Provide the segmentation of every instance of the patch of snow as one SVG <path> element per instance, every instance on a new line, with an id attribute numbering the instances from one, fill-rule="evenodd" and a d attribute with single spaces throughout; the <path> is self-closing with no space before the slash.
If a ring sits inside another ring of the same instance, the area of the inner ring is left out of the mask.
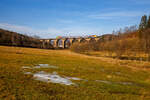
<path id="1" fill-rule="evenodd" d="M 31 69 L 31 67 L 29 66 L 24 66 L 21 68 L 26 69 Z"/>
<path id="2" fill-rule="evenodd" d="M 67 79 L 76 80 L 82 80 L 82 79 L 74 77 L 66 77 Z"/>
<path id="3" fill-rule="evenodd" d="M 58 67 L 47 64 L 38 64 L 38 65 L 34 67 L 36 68 L 58 68 Z"/>
<path id="4" fill-rule="evenodd" d="M 72 85 L 75 83 L 71 83 L 73 82 L 68 79 L 64 77 L 62 77 L 56 74 L 58 73 L 54 72 L 52 74 L 46 73 L 42 71 L 37 73 L 36 73 L 33 75 L 36 80 L 38 80 L 46 82 L 58 83 L 68 85 Z"/>
<path id="5" fill-rule="evenodd" d="M 30 72 L 26 72 L 23 74 L 33 74 Z"/>
<path id="6" fill-rule="evenodd" d="M 39 64 L 39 66 L 49 66 L 49 64 Z"/>

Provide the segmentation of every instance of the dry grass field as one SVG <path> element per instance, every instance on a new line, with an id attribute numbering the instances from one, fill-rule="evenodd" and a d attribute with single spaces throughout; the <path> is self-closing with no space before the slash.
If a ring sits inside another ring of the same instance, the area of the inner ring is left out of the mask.
<path id="1" fill-rule="evenodd" d="M 85 55 L 79 54 L 74 53 L 68 50 L 48 50 L 40 49 L 24 48 L 14 47 L 0 46 L 0 100 L 150 100 L 150 75 L 149 64 L 148 62 L 138 61 L 123 60 L 123 61 L 110 58 L 89 56 Z"/>

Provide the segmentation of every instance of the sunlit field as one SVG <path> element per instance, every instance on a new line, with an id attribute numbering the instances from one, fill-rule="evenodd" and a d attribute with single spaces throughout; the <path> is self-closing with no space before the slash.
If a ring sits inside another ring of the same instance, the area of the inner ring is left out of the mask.
<path id="1" fill-rule="evenodd" d="M 50 50 L 38 49 L 26 48 L 12 47 L 0 46 L 0 100 L 150 100 L 150 72 L 149 68 L 145 69 L 142 64 L 148 65 L 146 62 L 124 61 L 117 63 L 116 64 L 117 60 L 113 60 L 112 58 L 107 58 L 90 56 L 79 54 L 74 53 L 68 50 Z"/>

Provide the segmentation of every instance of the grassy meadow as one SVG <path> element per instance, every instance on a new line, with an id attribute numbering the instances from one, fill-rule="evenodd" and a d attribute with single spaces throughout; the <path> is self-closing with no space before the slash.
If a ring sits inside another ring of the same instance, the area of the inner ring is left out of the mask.
<path id="1" fill-rule="evenodd" d="M 150 76 L 149 63 L 142 61 L 127 61 L 115 60 L 111 58 L 99 57 L 90 56 L 81 54 L 74 53 L 68 50 L 50 50 L 26 48 L 1 46 L 0 47 L 0 100 L 150 100 Z M 71 80 L 77 85 L 67 85 L 56 83 L 49 82 L 49 83 L 41 81 L 35 80 L 32 74 L 23 74 L 26 72 L 30 72 L 34 73 L 42 71 L 49 73 L 56 72 L 63 77 L 64 76 L 80 78 L 84 80 Z M 57 69 L 51 68 L 46 68 L 32 69 L 35 65 L 40 64 L 47 64 L 59 67 Z M 30 66 L 31 69 L 23 69 L 22 66 Z"/>

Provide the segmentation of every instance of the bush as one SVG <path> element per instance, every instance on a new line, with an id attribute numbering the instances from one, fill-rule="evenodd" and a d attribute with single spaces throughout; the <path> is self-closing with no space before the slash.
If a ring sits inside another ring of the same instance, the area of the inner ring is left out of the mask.
<path id="1" fill-rule="evenodd" d="M 90 47 L 88 43 L 77 43 L 79 42 L 75 43 L 72 45 L 71 44 L 70 50 L 78 53 L 82 53 L 85 52 L 90 51 L 90 48 L 88 47 Z"/>

